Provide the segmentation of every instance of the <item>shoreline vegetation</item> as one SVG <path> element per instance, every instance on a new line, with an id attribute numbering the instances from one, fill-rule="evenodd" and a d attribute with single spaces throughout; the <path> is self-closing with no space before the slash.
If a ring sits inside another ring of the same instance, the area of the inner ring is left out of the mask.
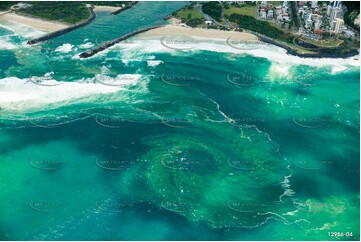
<path id="1" fill-rule="evenodd" d="M 88 8 L 91 13 L 91 17 L 86 20 L 85 21 L 75 25 L 70 26 L 66 28 L 53 32 L 51 32 L 47 34 L 37 38 L 30 39 L 30 40 L 26 43 L 30 45 L 42 42 L 53 38 L 70 32 L 74 30 L 84 26 L 88 24 L 94 20 L 96 16 L 93 10 L 93 7 L 90 7 Z"/>
<path id="2" fill-rule="evenodd" d="M 65 8 L 68 12 L 63 13 L 58 16 L 54 16 L 49 13 L 44 14 L 44 12 L 51 12 L 55 10 L 48 8 L 52 3 L 47 3 L 41 4 L 35 3 L 35 5 L 24 3 L 11 4 L 11 2 L 5 2 L 0 4 L 0 9 L 5 11 L 0 13 L 0 18 L 2 17 L 7 20 L 27 25 L 41 30 L 50 31 L 49 33 L 37 38 L 31 39 L 26 43 L 31 44 L 36 44 L 67 33 L 84 26 L 88 24 L 94 20 L 96 16 L 94 11 L 109 11 L 114 15 L 118 14 L 121 12 L 134 6 L 137 2 L 134 1 L 130 2 L 121 1 L 117 2 L 103 2 L 101 1 L 97 2 L 88 2 L 84 3 L 78 2 L 69 2 L 70 7 L 66 6 L 67 2 L 53 3 L 59 6 L 53 6 L 53 8 L 57 7 L 57 11 Z M 83 13 L 79 15 L 76 9 L 79 9 Z M 56 22 L 50 19 L 56 19 Z M 36 18 L 37 15 L 40 19 Z"/>
<path id="3" fill-rule="evenodd" d="M 42 1 L 40 2 L 0 2 L 0 11 L 7 11 L 19 15 L 32 18 L 40 19 L 43 21 L 54 21 L 68 25 L 75 25 L 80 23 L 90 18 L 91 14 L 86 4 L 81 2 L 56 2 Z"/>
<path id="4" fill-rule="evenodd" d="M 117 14 L 135 5 L 138 2 L 125 1 L 109 2 L 103 1 L 93 2 L 31 2 L 30 3 L 24 2 L 0 2 L 0 19 L 4 19 L 13 22 L 29 26 L 39 30 L 50 32 L 60 32 L 67 33 L 69 28 L 73 30 L 91 22 L 95 17 L 94 11 L 107 11 L 112 13 L 110 14 Z M 46 35 L 52 34 L 55 38 L 55 33 L 50 33 Z"/>
<path id="5" fill-rule="evenodd" d="M 271 21 L 260 20 L 256 18 L 257 4 L 248 2 L 242 4 L 234 3 L 206 2 L 208 3 L 193 3 L 177 11 L 172 13 L 172 16 L 180 21 L 181 25 L 194 28 L 213 29 L 217 29 L 221 31 L 229 32 L 230 30 L 249 33 L 257 36 L 259 40 L 286 49 L 288 54 L 308 58 L 347 58 L 359 54 L 359 48 L 360 44 L 359 40 L 338 36 L 334 39 L 318 41 L 312 41 L 285 29 L 280 27 Z M 295 26 L 299 26 L 299 20 L 294 13 L 293 17 Z M 295 4 L 292 2 L 291 7 L 292 11 L 295 12 Z M 287 27 L 291 30 L 293 21 L 292 23 Z"/>

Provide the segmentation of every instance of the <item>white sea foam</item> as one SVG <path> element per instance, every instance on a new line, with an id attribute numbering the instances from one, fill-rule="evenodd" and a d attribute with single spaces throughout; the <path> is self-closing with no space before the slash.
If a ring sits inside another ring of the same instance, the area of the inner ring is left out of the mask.
<path id="1" fill-rule="evenodd" d="M 72 50 L 73 46 L 73 45 L 67 43 L 65 44 L 64 44 L 60 46 L 55 49 L 55 52 L 68 53 Z"/>
<path id="2" fill-rule="evenodd" d="M 117 77 L 112 77 L 104 75 L 97 74 L 95 77 L 96 82 L 103 84 L 104 85 L 115 86 L 136 85 L 141 78 L 143 76 L 139 74 L 122 74 L 115 76 Z"/>
<path id="3" fill-rule="evenodd" d="M 154 67 L 159 65 L 160 64 L 164 62 L 160 60 L 148 60 L 147 62 L 148 66 Z"/>
<path id="4" fill-rule="evenodd" d="M 46 32 L 39 30 L 38 30 L 27 25 L 22 24 L 18 23 L 15 23 L 11 21 L 3 20 L 3 18 L 0 22 L 0 27 L 3 28 L 4 28 L 16 34 L 25 38 L 32 38 L 41 36 L 45 34 Z"/>
<path id="5" fill-rule="evenodd" d="M 156 56 L 152 55 L 150 56 L 149 57 L 148 55 L 147 60 L 152 60 L 156 59 Z"/>
<path id="6" fill-rule="evenodd" d="M 9 38 L 4 38 L 0 37 L 0 50 L 10 50 L 15 49 L 18 47 L 15 44 L 11 43 L 12 42 L 7 39 Z"/>
<path id="7" fill-rule="evenodd" d="M 347 66 L 341 65 L 337 66 L 333 66 L 331 72 L 332 74 L 336 74 L 343 71 L 347 69 Z"/>
<path id="8" fill-rule="evenodd" d="M 79 48 L 84 49 L 88 49 L 93 47 L 95 45 L 93 43 L 89 42 L 87 42 L 87 43 L 79 45 Z"/>
<path id="9" fill-rule="evenodd" d="M 14 77 L 5 78 L 0 80 L 0 108 L 7 110 L 17 110 L 19 111 L 27 109 L 35 109 L 47 106 L 47 107 L 73 103 L 92 100 L 97 94 L 107 94 L 116 92 L 122 89 L 120 87 L 108 86 L 96 83 L 74 82 L 58 82 L 53 79 L 48 79 L 49 75 L 43 77 L 47 80 L 41 83 L 48 86 L 44 86 L 36 84 L 27 79 L 21 79 Z"/>
<path id="10" fill-rule="evenodd" d="M 190 54 L 200 50 L 224 53 L 232 53 L 241 55 L 248 54 L 257 57 L 265 58 L 282 65 L 286 64 L 289 65 L 304 65 L 321 67 L 328 66 L 339 68 L 342 66 L 359 66 L 359 56 L 355 57 L 345 58 L 302 58 L 297 56 L 289 55 L 285 49 L 272 45 L 264 43 L 258 44 L 256 49 L 248 49 L 246 45 L 244 50 L 234 48 L 226 44 L 226 41 L 218 40 L 205 40 L 203 37 L 201 42 L 192 49 L 186 50 L 177 50 L 169 48 L 161 44 L 160 40 L 154 40 L 134 39 L 134 44 L 130 45 L 116 45 L 111 49 L 121 49 L 123 53 L 133 53 L 138 50 L 137 54 L 141 52 L 149 54 L 154 53 L 170 53 L 175 55 L 184 54 Z"/>

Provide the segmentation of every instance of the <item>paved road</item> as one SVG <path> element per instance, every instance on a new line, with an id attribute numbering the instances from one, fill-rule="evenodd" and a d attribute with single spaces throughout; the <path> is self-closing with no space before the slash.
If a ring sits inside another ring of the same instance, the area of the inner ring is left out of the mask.
<path id="1" fill-rule="evenodd" d="M 222 3 L 220 1 L 220 4 L 222 8 L 221 16 L 224 21 L 225 22 L 227 27 L 231 28 L 232 26 L 232 24 L 227 20 L 229 19 L 225 18 L 224 13 L 224 7 Z"/>
<path id="2" fill-rule="evenodd" d="M 195 7 L 198 8 L 198 9 L 205 19 L 207 21 L 213 21 L 214 24 L 218 26 L 227 27 L 225 26 L 214 19 L 207 14 L 202 11 L 202 5 Z M 223 9 L 223 6 L 222 7 Z"/>

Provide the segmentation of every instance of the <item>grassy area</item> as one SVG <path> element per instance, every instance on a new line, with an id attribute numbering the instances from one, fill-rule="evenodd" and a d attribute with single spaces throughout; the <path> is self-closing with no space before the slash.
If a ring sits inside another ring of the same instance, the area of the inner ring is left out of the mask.
<path id="1" fill-rule="evenodd" d="M 196 9 L 192 9 L 184 8 L 186 9 L 182 9 L 176 13 L 176 17 L 178 17 L 178 18 L 186 20 L 198 18 L 202 18 L 202 14 L 197 10 Z"/>
<path id="2" fill-rule="evenodd" d="M 205 27 L 205 22 L 203 16 L 200 12 L 200 11 L 196 9 L 191 5 L 183 8 L 172 14 L 175 17 L 179 19 L 181 19 L 181 21 L 191 27 Z"/>
<path id="3" fill-rule="evenodd" d="M 340 46 L 344 41 L 340 39 L 334 39 L 317 41 L 315 40 L 300 38 L 305 42 L 310 43 L 319 47 L 325 48 L 329 48 L 336 47 Z"/>
<path id="4" fill-rule="evenodd" d="M 272 4 L 274 6 L 282 5 L 283 3 L 283 1 L 267 1 L 267 4 Z"/>
<path id="5" fill-rule="evenodd" d="M 244 5 L 246 6 L 238 7 L 232 6 L 228 9 L 225 9 L 225 10 L 224 14 L 228 16 L 233 15 L 231 14 L 236 14 L 245 15 L 253 17 L 255 16 L 255 8 L 257 8 L 253 5 Z"/>
<path id="6" fill-rule="evenodd" d="M 47 20 L 64 22 L 68 24 L 74 24 L 78 23 L 87 19 L 91 16 L 91 13 L 87 7 L 85 2 L 69 2 L 71 1 L 63 2 L 55 2 L 46 1 L 42 2 L 33 2 L 29 3 L 33 6 L 24 9 L 16 10 L 16 13 L 30 16 Z"/>
<path id="7" fill-rule="evenodd" d="M 312 54 L 317 53 L 313 50 L 307 49 L 300 47 L 302 46 L 296 46 L 298 45 L 288 43 L 284 43 L 285 45 L 301 54 Z"/>

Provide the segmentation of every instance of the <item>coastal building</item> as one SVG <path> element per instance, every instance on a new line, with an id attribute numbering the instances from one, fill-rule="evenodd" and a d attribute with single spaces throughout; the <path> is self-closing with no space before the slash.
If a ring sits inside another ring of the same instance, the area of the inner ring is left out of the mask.
<path id="1" fill-rule="evenodd" d="M 342 15 L 341 6 L 340 1 L 335 1 L 334 0 L 333 5 L 330 16 L 330 21 L 331 23 L 339 16 L 337 15 Z"/>
<path id="2" fill-rule="evenodd" d="M 327 7 L 327 13 L 326 11 L 327 16 L 330 16 L 332 11 L 332 7 L 333 6 L 329 5 Z"/>
<path id="3" fill-rule="evenodd" d="M 305 13 L 305 9 L 303 8 L 299 8 L 298 10 L 298 14 L 301 15 L 303 15 Z"/>
<path id="4" fill-rule="evenodd" d="M 276 13 L 278 14 L 282 14 L 282 10 L 283 12 L 282 7 L 280 4 L 279 6 L 274 7 L 276 8 Z"/>
<path id="5" fill-rule="evenodd" d="M 332 23 L 337 17 L 338 12 L 338 8 L 333 8 L 331 12 L 330 22 Z"/>
<path id="6" fill-rule="evenodd" d="M 283 13 L 282 15 L 282 19 L 285 21 L 290 21 L 289 14 L 287 13 Z"/>
<path id="7" fill-rule="evenodd" d="M 311 17 L 314 24 L 314 28 L 315 30 L 319 30 L 321 26 L 322 22 L 322 16 L 317 14 L 312 14 L 312 17 Z"/>
<path id="8" fill-rule="evenodd" d="M 312 18 L 312 14 L 307 14 L 307 20 L 305 22 L 305 28 L 309 29 L 312 25 L 313 23 Z"/>
<path id="9" fill-rule="evenodd" d="M 344 24 L 344 20 L 340 18 L 336 18 L 334 22 L 335 22 L 334 32 L 337 34 L 340 33 Z"/>
<path id="10" fill-rule="evenodd" d="M 267 15 L 268 20 L 269 19 L 273 19 L 274 14 L 273 16 L 273 10 L 268 10 Z"/>
<path id="11" fill-rule="evenodd" d="M 311 7 L 313 8 L 317 8 L 318 6 L 318 1 L 311 1 Z"/>
<path id="12" fill-rule="evenodd" d="M 307 2 L 305 1 L 300 1 L 299 4 L 300 8 L 301 7 L 307 6 Z"/>
<path id="13" fill-rule="evenodd" d="M 333 4 L 333 8 L 339 8 L 340 6 L 340 2 L 342 1 L 334 1 Z"/>
<path id="14" fill-rule="evenodd" d="M 315 30 L 319 30 L 321 27 L 321 23 L 323 22 L 320 21 L 318 21 L 314 23 L 314 28 Z"/>
<path id="15" fill-rule="evenodd" d="M 261 9 L 260 12 L 260 17 L 265 19 L 266 17 L 266 10 L 265 9 Z"/>
<path id="16" fill-rule="evenodd" d="M 323 1 L 298 1 L 297 13 L 302 24 L 298 31 L 309 38 L 318 39 L 322 33 L 323 34 L 327 32 L 335 34 L 343 33 L 343 34 L 351 37 L 352 33 L 343 31 L 348 29 L 344 25 L 343 16 L 345 11 L 341 1 L 333 1 L 329 2 Z M 265 1 L 262 1 L 263 5 L 259 5 L 259 17 L 263 19 L 269 20 L 273 19 L 277 20 L 278 24 L 287 30 L 288 22 L 292 21 L 289 14 L 290 10 L 289 11 L 290 6 L 286 0 L 280 5 L 273 6 Z"/>

